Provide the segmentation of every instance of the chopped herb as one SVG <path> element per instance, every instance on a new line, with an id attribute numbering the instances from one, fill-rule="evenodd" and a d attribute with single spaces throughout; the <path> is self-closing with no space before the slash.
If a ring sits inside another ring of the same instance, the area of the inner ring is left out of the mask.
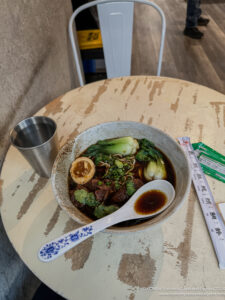
<path id="1" fill-rule="evenodd" d="M 126 183 L 126 191 L 129 197 L 130 196 L 134 194 L 136 190 L 134 184 L 132 180 L 128 180 Z"/>
<path id="2" fill-rule="evenodd" d="M 100 162 L 104 162 L 110 164 L 110 165 L 113 164 L 113 160 L 111 156 L 112 155 L 102 154 L 104 153 L 99 153 L 95 155 L 95 159 L 94 161 L 96 166 L 99 165 Z"/>
<path id="3" fill-rule="evenodd" d="M 117 181 L 115 181 L 115 189 L 118 190 L 119 190 L 121 186 L 119 182 Z"/>
<path id="4" fill-rule="evenodd" d="M 118 168 L 122 169 L 120 168 L 123 168 L 123 163 L 121 161 L 117 160 L 115 160 L 115 164 Z"/>

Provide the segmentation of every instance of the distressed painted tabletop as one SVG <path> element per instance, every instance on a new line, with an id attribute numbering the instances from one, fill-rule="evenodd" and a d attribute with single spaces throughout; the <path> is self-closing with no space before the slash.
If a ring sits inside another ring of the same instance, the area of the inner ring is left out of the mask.
<path id="1" fill-rule="evenodd" d="M 50 180 L 38 177 L 17 150 L 10 146 L 3 168 L 1 181 L 2 189 L 0 201 L 2 219 L 7 233 L 14 247 L 22 259 L 35 275 L 52 289 L 68 299 L 142 299 L 158 299 L 167 294 L 166 299 L 174 299 L 174 292 L 183 294 L 195 292 L 196 296 L 191 299 L 198 299 L 197 293 L 214 293 L 218 295 L 212 299 L 224 299 L 225 270 L 220 270 L 195 192 L 192 188 L 189 198 L 180 209 L 160 227 L 138 233 L 114 234 L 102 232 L 87 240 L 56 260 L 49 263 L 40 262 L 37 255 L 38 249 L 45 243 L 79 226 L 60 209 L 53 197 Z M 154 77 L 134 76 L 96 82 L 76 89 L 53 101 L 36 114 L 52 117 L 57 123 L 60 145 L 73 138 L 84 129 L 102 122 L 121 120 L 137 121 L 156 126 L 173 137 L 190 136 L 193 143 L 201 141 L 225 155 L 225 96 L 215 91 L 199 85 L 175 79 Z M 224 201 L 225 184 L 207 177 L 217 203 Z"/>

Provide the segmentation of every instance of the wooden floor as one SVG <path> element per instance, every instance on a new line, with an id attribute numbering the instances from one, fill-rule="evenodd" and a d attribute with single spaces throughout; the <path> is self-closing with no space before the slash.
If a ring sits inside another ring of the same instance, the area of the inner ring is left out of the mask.
<path id="1" fill-rule="evenodd" d="M 198 83 L 207 86 L 225 94 L 225 0 L 203 0 L 201 6 L 204 16 L 210 17 L 210 24 L 206 27 L 198 27 L 204 32 L 204 36 L 202 40 L 194 40 L 183 35 L 183 31 L 185 23 L 186 7 L 186 2 L 183 0 L 154 0 L 154 2 L 160 6 L 166 15 L 167 27 L 163 61 L 161 75 L 164 76 L 173 77 Z M 132 74 L 137 75 L 141 74 L 156 75 L 158 51 L 160 43 L 161 23 L 160 18 L 156 12 L 150 7 L 143 5 L 136 4 L 135 8 L 134 29 L 132 64 Z"/>

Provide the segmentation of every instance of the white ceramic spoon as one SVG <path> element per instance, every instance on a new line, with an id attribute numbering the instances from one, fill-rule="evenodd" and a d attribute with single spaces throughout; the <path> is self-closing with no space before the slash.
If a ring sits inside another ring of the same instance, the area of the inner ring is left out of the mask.
<path id="1" fill-rule="evenodd" d="M 102 230 L 115 224 L 124 221 L 141 218 L 144 218 L 156 215 L 164 210 L 170 205 L 174 198 L 175 194 L 174 188 L 168 181 L 162 180 L 154 180 L 144 185 L 136 191 L 128 201 L 119 209 L 113 213 L 93 222 L 69 232 L 54 240 L 42 246 L 38 254 L 40 260 L 44 262 L 48 262 L 55 259 L 83 241 Z M 166 196 L 166 202 L 158 211 L 147 214 L 143 214 L 135 212 L 134 206 L 139 197 L 146 192 L 153 190 L 157 190 L 163 192 Z"/>

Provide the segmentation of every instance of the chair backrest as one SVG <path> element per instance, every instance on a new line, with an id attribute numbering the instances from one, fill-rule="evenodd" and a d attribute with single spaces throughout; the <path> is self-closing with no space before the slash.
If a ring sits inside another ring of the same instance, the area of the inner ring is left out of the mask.
<path id="1" fill-rule="evenodd" d="M 82 87 L 85 83 L 84 75 L 76 31 L 74 31 L 74 21 L 77 15 L 82 11 L 93 6 L 97 6 L 99 18 L 100 27 L 102 38 L 104 55 L 107 75 L 108 78 L 130 75 L 131 65 L 132 42 L 133 22 L 133 10 L 134 2 L 145 4 L 155 8 L 160 15 L 162 23 L 161 40 L 159 52 L 157 72 L 157 76 L 160 76 L 165 37 L 166 25 L 165 17 L 163 11 L 155 4 L 147 0 L 95 0 L 97 1 L 92 1 L 77 8 L 72 15 L 69 22 L 69 34 L 79 81 Z"/>

